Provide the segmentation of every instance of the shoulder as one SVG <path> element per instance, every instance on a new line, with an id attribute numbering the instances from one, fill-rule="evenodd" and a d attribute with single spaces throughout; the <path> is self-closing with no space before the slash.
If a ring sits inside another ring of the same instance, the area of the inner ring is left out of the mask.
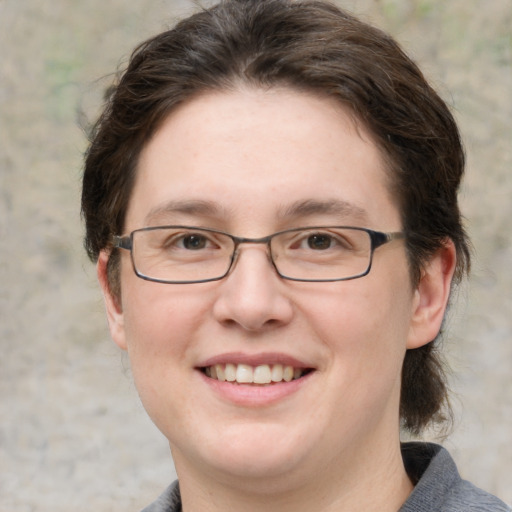
<path id="1" fill-rule="evenodd" d="M 511 508 L 494 496 L 480 489 L 461 478 L 454 462 L 448 451 L 438 445 L 430 443 L 407 443 L 402 446 L 402 454 L 406 468 L 412 479 L 416 481 L 415 489 L 399 512 L 510 512 Z"/>
<path id="2" fill-rule="evenodd" d="M 179 486 L 178 481 L 175 481 L 160 495 L 158 499 L 148 506 L 141 511 L 143 512 L 181 512 L 181 500 Z"/>

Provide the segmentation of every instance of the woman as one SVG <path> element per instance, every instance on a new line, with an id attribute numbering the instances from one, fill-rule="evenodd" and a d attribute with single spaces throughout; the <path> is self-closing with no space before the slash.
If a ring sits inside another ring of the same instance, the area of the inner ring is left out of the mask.
<path id="1" fill-rule="evenodd" d="M 461 480 L 448 453 L 439 446 L 423 443 L 400 444 L 400 428 L 417 434 L 433 422 L 441 422 L 448 416 L 445 379 L 436 351 L 436 342 L 451 290 L 469 268 L 468 242 L 461 223 L 456 195 L 465 165 L 458 130 L 448 108 L 427 83 L 418 69 L 390 37 L 325 2 L 273 0 L 256 1 L 228 0 L 198 13 L 138 47 L 97 125 L 85 163 L 82 206 L 87 228 L 86 247 L 97 266 L 113 340 L 129 353 L 137 389 L 148 414 L 169 441 L 179 479 L 146 511 L 299 510 L 459 511 L 469 509 L 500 511 L 510 510 L 496 498 Z"/>

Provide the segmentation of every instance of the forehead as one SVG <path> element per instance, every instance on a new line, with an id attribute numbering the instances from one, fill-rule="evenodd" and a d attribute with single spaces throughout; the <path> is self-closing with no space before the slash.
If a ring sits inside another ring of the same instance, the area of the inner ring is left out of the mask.
<path id="1" fill-rule="evenodd" d="M 333 99 L 287 89 L 249 90 L 204 94 L 180 106 L 164 122 L 142 152 L 127 216 L 127 227 L 132 228 L 178 221 L 188 216 L 253 221 L 258 220 L 267 224 L 295 216 L 302 218 L 328 216 L 367 225 L 374 223 L 385 213 L 391 223 L 396 221 L 397 211 L 389 193 L 388 178 L 383 159 L 371 136 L 349 111 Z"/>

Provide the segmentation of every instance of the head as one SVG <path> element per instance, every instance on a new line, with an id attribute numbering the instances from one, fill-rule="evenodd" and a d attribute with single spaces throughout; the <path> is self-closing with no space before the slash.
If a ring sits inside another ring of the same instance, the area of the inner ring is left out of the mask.
<path id="1" fill-rule="evenodd" d="M 456 125 L 446 105 L 429 85 L 418 68 L 389 36 L 325 2 L 274 0 L 257 1 L 229 0 L 194 15 L 178 24 L 175 28 L 150 39 L 135 50 L 127 68 L 108 98 L 106 107 L 94 130 L 86 159 L 83 184 L 82 209 L 86 224 L 86 249 L 95 262 L 102 251 L 108 253 L 108 276 L 110 292 L 121 300 L 120 253 L 112 248 L 112 236 L 125 233 L 126 214 L 131 200 L 143 151 L 168 118 L 182 106 L 211 93 L 230 93 L 247 89 L 264 91 L 281 90 L 296 91 L 337 102 L 377 148 L 385 169 L 388 190 L 397 207 L 404 233 L 410 283 L 414 289 L 434 255 L 450 243 L 455 248 L 456 264 L 453 283 L 457 283 L 468 269 L 469 252 L 457 201 L 457 193 L 464 167 L 464 155 Z M 402 372 L 400 415 L 403 427 L 417 434 L 430 423 L 441 419 L 446 401 L 445 375 L 436 347 L 438 341 L 434 335 L 431 342 L 406 352 Z"/>

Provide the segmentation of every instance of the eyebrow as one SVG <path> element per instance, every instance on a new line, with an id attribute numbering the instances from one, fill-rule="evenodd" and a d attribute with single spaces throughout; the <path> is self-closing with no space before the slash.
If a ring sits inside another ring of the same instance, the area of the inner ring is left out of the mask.
<path id="1" fill-rule="evenodd" d="M 226 210 L 213 201 L 199 200 L 171 200 L 154 208 L 146 215 L 145 220 L 146 224 L 148 225 L 163 218 L 178 214 L 186 215 L 211 216 L 222 216 L 226 215 Z"/>
<path id="2" fill-rule="evenodd" d="M 366 221 L 368 217 L 366 210 L 355 204 L 339 199 L 333 199 L 321 200 L 309 199 L 307 200 L 297 201 L 279 211 L 279 217 L 284 219 L 293 218 L 300 218 L 315 215 L 334 215 L 340 217 L 349 217 L 357 220 Z"/>
<path id="3" fill-rule="evenodd" d="M 278 211 L 277 217 L 279 221 L 306 218 L 315 215 L 334 215 L 338 217 L 348 217 L 355 220 L 366 221 L 368 217 L 366 210 L 352 203 L 338 199 L 317 200 L 317 199 L 298 200 L 287 207 L 281 207 Z M 150 225 L 155 222 L 163 221 L 167 218 L 174 215 L 182 215 L 210 217 L 223 217 L 228 218 L 231 212 L 213 201 L 192 199 L 190 200 L 172 200 L 157 206 L 151 210 L 145 218 L 146 225 Z"/>

